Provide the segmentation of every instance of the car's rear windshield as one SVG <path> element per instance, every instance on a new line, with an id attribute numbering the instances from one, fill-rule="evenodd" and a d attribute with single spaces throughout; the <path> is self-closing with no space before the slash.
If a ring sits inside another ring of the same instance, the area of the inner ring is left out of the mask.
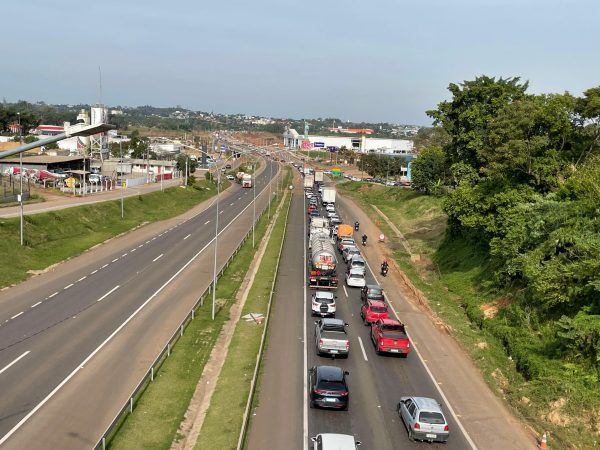
<path id="1" fill-rule="evenodd" d="M 381 326 L 382 331 L 387 331 L 391 332 L 395 331 L 400 332 L 405 332 L 404 326 L 400 325 L 387 325 L 385 324 Z"/>
<path id="2" fill-rule="evenodd" d="M 403 339 L 407 338 L 407 336 L 404 332 L 400 331 L 388 331 L 382 330 L 382 336 L 386 338 L 393 339 Z"/>
<path id="3" fill-rule="evenodd" d="M 426 412 L 424 411 L 420 413 L 419 418 L 419 422 L 433 424 L 444 424 L 445 422 L 444 418 L 442 414 L 437 412 Z"/>
<path id="4" fill-rule="evenodd" d="M 357 260 L 356 261 L 352 261 L 352 266 L 355 267 L 359 267 L 357 266 L 364 267 L 365 265 L 365 263 L 363 261 Z"/>
<path id="5" fill-rule="evenodd" d="M 336 391 L 344 391 L 345 387 L 342 381 L 337 381 L 321 380 L 318 384 L 317 388 L 322 389 Z"/>
<path id="6" fill-rule="evenodd" d="M 328 304 L 334 303 L 334 299 L 330 298 L 317 297 L 315 301 L 319 303 L 323 303 Z"/>
<path id="7" fill-rule="evenodd" d="M 371 306 L 371 311 L 377 313 L 383 313 L 387 311 L 387 308 L 379 306 Z"/>

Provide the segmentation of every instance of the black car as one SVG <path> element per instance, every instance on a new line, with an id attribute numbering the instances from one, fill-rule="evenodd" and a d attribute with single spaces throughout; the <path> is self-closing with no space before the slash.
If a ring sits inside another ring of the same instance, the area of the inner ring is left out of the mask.
<path id="1" fill-rule="evenodd" d="M 349 403 L 349 389 L 346 381 L 346 377 L 349 373 L 338 367 L 332 366 L 313 366 L 309 371 L 310 404 L 311 408 L 318 407 L 347 410 Z"/>
<path id="2" fill-rule="evenodd" d="M 361 289 L 361 299 L 364 303 L 368 300 L 385 301 L 383 290 L 380 286 L 372 284 L 368 284 Z"/>

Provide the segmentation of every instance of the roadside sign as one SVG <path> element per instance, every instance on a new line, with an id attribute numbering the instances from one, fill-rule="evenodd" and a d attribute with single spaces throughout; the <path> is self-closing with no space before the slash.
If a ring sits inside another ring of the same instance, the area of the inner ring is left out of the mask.
<path id="1" fill-rule="evenodd" d="M 313 145 L 315 148 L 323 148 L 325 147 L 325 143 L 323 142 L 314 142 Z"/>

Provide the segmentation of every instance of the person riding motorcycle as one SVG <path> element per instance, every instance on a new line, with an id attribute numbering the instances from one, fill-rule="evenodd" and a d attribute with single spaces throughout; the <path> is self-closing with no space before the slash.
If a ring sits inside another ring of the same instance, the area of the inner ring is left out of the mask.
<path id="1" fill-rule="evenodd" d="M 366 245 L 367 241 L 367 236 L 368 235 L 364 234 L 362 236 L 362 242 L 363 246 Z"/>
<path id="2" fill-rule="evenodd" d="M 359 222 L 357 221 L 355 221 L 354 227 L 356 232 L 357 231 L 359 230 Z"/>
<path id="3" fill-rule="evenodd" d="M 389 264 L 388 264 L 387 260 L 384 259 L 384 260 L 381 265 L 381 272 L 383 275 L 387 274 L 389 268 Z"/>

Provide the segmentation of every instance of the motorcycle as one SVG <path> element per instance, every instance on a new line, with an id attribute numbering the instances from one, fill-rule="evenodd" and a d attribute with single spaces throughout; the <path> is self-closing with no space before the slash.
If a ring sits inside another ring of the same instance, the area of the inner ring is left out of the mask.
<path id="1" fill-rule="evenodd" d="M 385 277 L 387 274 L 389 269 L 387 265 L 382 265 L 381 268 L 381 275 Z"/>
<path id="2" fill-rule="evenodd" d="M 355 222 L 354 227 L 355 231 L 359 231 L 359 223 L 357 222 Z"/>
<path id="3" fill-rule="evenodd" d="M 362 245 L 365 246 L 366 246 L 367 242 L 367 238 L 365 234 L 362 238 Z"/>

